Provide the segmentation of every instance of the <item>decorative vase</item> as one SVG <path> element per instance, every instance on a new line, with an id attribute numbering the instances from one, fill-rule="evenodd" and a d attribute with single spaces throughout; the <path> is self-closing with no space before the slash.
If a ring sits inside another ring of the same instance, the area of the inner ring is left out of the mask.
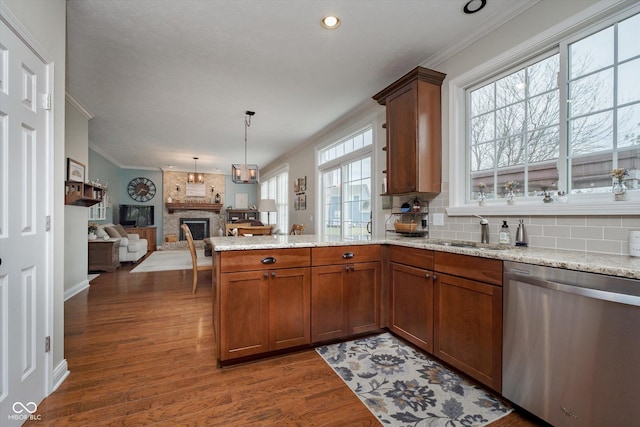
<path id="1" fill-rule="evenodd" d="M 613 184 L 612 192 L 613 192 L 615 201 L 623 201 L 627 200 L 627 189 L 626 185 L 623 180 L 619 180 Z"/>
<path id="2" fill-rule="evenodd" d="M 508 205 L 513 205 L 515 201 L 515 193 L 512 191 L 514 190 L 509 190 L 506 196 L 506 198 Z"/>
<path id="3" fill-rule="evenodd" d="M 484 193 L 482 192 L 481 191 L 478 197 L 478 202 L 479 206 L 485 206 L 486 202 L 486 197 Z"/>
<path id="4" fill-rule="evenodd" d="M 97 235 L 95 233 L 91 232 L 92 233 L 88 233 L 88 239 L 91 240 L 95 240 L 97 239 Z"/>

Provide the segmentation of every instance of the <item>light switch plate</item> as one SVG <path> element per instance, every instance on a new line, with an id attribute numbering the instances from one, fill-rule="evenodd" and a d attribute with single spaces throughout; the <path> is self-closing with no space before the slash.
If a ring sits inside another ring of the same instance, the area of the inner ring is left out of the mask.
<path id="1" fill-rule="evenodd" d="M 433 221 L 432 225 L 437 226 L 443 226 L 444 224 L 444 214 L 442 213 L 434 213 L 433 216 Z"/>

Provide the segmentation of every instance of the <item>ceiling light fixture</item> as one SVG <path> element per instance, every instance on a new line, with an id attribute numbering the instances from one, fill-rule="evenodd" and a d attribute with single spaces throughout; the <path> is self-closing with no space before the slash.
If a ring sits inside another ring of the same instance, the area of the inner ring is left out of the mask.
<path id="1" fill-rule="evenodd" d="M 326 29 L 334 29 L 340 26 L 340 20 L 338 17 L 330 15 L 323 18 L 322 17 L 321 23 L 322 27 Z"/>
<path id="2" fill-rule="evenodd" d="M 245 111 L 245 127 L 244 150 L 245 157 L 244 158 L 244 164 L 232 164 L 232 180 L 234 183 L 245 184 L 256 184 L 258 181 L 258 166 L 254 164 L 251 165 L 247 164 L 247 130 L 251 123 L 251 117 L 256 113 L 252 111 Z"/>
<path id="3" fill-rule="evenodd" d="M 487 0 L 469 0 L 465 5 L 463 8 L 464 13 L 467 14 L 471 14 L 475 13 L 479 11 L 485 7 L 487 3 Z"/>
<path id="4" fill-rule="evenodd" d="M 188 173 L 187 182 L 189 184 L 204 184 L 204 175 L 200 173 L 197 172 L 197 163 L 198 157 L 193 157 L 195 166 L 194 169 L 196 170 L 193 172 Z"/>

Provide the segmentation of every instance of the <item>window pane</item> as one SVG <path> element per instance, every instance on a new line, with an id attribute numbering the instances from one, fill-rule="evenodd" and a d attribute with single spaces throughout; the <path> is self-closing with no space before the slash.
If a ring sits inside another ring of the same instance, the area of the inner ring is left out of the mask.
<path id="1" fill-rule="evenodd" d="M 613 149 L 613 132 L 612 125 L 613 115 L 610 111 L 602 113 L 575 119 L 570 122 L 570 156 L 576 156 Z"/>
<path id="2" fill-rule="evenodd" d="M 640 43 L 637 42 L 640 40 L 640 13 L 621 22 L 618 27 L 618 60 L 621 61 L 640 55 Z"/>
<path id="3" fill-rule="evenodd" d="M 364 158 L 366 159 L 357 160 L 343 166 L 343 173 L 342 216 L 343 220 L 342 225 L 343 238 L 356 240 L 369 239 L 369 234 L 366 227 L 370 219 L 371 215 L 370 205 L 371 207 L 371 179 L 369 175 L 365 175 L 365 172 L 371 170 L 371 158 Z"/>
<path id="4" fill-rule="evenodd" d="M 524 163 L 526 158 L 525 153 L 525 146 L 520 135 L 505 139 L 496 141 L 496 149 L 498 156 L 498 166 L 499 168 L 516 165 Z"/>
<path id="5" fill-rule="evenodd" d="M 636 104 L 631 106 L 618 109 L 618 118 L 617 141 L 618 147 L 627 147 L 636 145 L 640 145 L 640 104 Z M 640 169 L 640 167 L 635 167 L 632 169 Z"/>
<path id="6" fill-rule="evenodd" d="M 496 192 L 496 198 L 504 198 L 508 192 L 504 185 L 511 182 L 515 183 L 514 188 L 514 194 L 518 197 L 522 197 L 524 189 L 523 190 L 524 174 L 524 167 L 520 166 L 522 167 L 510 168 L 507 170 L 498 171 L 497 179 Z"/>
<path id="7" fill-rule="evenodd" d="M 522 133 L 524 130 L 524 117 L 525 113 L 524 106 L 524 102 L 520 102 L 520 103 L 497 110 L 496 115 L 496 138 L 502 138 Z"/>
<path id="8" fill-rule="evenodd" d="M 471 117 L 474 117 L 492 110 L 495 108 L 494 102 L 495 86 L 493 83 L 473 91 L 470 96 L 471 98 Z"/>
<path id="9" fill-rule="evenodd" d="M 366 131 L 365 131 L 363 135 L 363 145 L 366 146 L 372 145 L 372 130 L 370 129 Z"/>
<path id="10" fill-rule="evenodd" d="M 494 139 L 494 113 L 490 113 L 478 117 L 474 119 L 472 119 L 470 132 L 471 132 L 470 138 L 472 143 L 475 144 L 492 140 Z"/>
<path id="11" fill-rule="evenodd" d="M 612 181 L 610 172 L 613 167 L 612 156 L 608 153 L 604 154 L 593 154 L 572 160 L 571 175 L 571 193 L 596 193 L 607 192 L 611 190 Z"/>
<path id="12" fill-rule="evenodd" d="M 538 63 L 532 65 L 527 69 L 528 77 L 528 90 L 529 96 L 534 96 L 539 94 L 557 89 L 557 77 L 559 69 L 559 55 L 556 54 Z"/>
<path id="13" fill-rule="evenodd" d="M 495 157 L 494 142 L 489 142 L 491 143 L 480 144 L 472 146 L 470 159 L 471 163 L 471 170 L 476 171 L 492 169 L 494 168 L 494 161 Z"/>
<path id="14" fill-rule="evenodd" d="M 496 81 L 496 107 L 501 107 L 523 100 L 525 95 L 525 70 L 521 70 Z"/>
<path id="15" fill-rule="evenodd" d="M 555 126 L 553 127 L 547 128 L 530 132 L 527 136 L 527 147 L 529 158 L 529 163 L 535 163 L 559 158 L 559 128 Z"/>
<path id="16" fill-rule="evenodd" d="M 636 59 L 636 60 L 620 65 L 618 71 L 618 103 L 622 104 L 636 101 L 640 101 L 640 59 Z"/>
<path id="17" fill-rule="evenodd" d="M 613 107 L 613 69 L 609 69 L 572 82 L 569 87 L 570 109 L 570 117 L 576 116 L 606 109 Z"/>
<path id="18" fill-rule="evenodd" d="M 559 124 L 559 93 L 556 89 L 556 91 L 546 93 L 528 100 L 527 110 L 528 116 L 527 126 L 529 130 Z"/>
<path id="19" fill-rule="evenodd" d="M 614 41 L 614 37 L 613 27 L 609 27 L 601 31 L 570 45 L 569 47 L 570 75 L 571 79 L 593 72 L 612 65 L 613 63 Z"/>

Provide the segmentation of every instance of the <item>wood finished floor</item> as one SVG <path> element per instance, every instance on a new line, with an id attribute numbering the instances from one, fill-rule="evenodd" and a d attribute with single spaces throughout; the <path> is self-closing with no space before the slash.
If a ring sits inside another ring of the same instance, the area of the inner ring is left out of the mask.
<path id="1" fill-rule="evenodd" d="M 313 350 L 306 351 L 222 369 L 217 368 L 213 355 L 211 272 L 200 272 L 198 292 L 194 297 L 191 292 L 191 270 L 147 273 L 128 273 L 132 266 L 125 266 L 115 273 L 104 273 L 92 281 L 89 289 L 65 302 L 65 354 L 71 374 L 56 391 L 39 405 L 37 414 L 41 415 L 41 421 L 30 423 L 53 426 L 276 426 L 289 425 L 312 426 L 379 426 L 377 420 Z M 494 427 L 516 426 L 529 427 L 538 425 L 520 414 L 514 413 L 490 425 Z"/>

